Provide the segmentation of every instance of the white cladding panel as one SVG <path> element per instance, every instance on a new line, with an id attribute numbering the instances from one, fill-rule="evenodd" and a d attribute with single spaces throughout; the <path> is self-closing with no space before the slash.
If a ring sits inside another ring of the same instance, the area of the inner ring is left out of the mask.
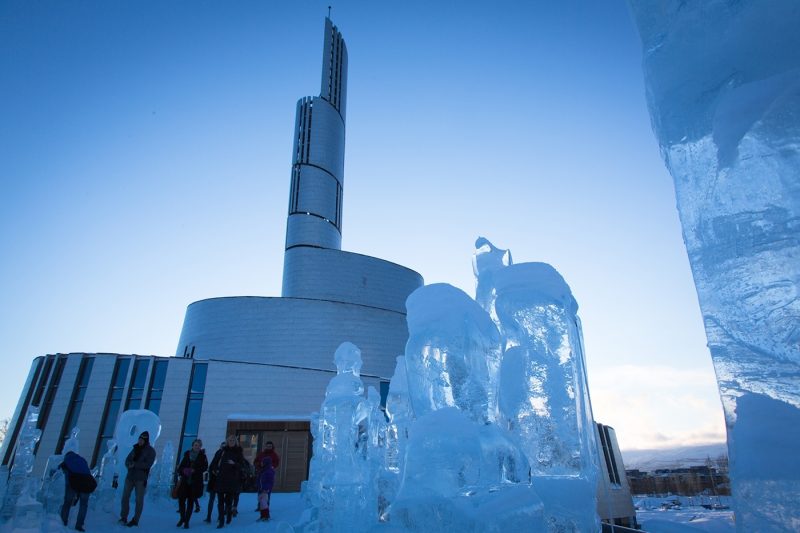
<path id="1" fill-rule="evenodd" d="M 77 423 L 81 431 L 79 435 L 80 453 L 91 464 L 93 454 L 106 404 L 113 375 L 114 367 L 117 359 L 116 355 L 98 355 L 93 356 L 92 366 Z M 71 354 L 69 358 L 81 359 L 80 354 Z M 102 457 L 106 450 L 98 450 L 98 457 Z"/>
<path id="2" fill-rule="evenodd" d="M 388 377 L 393 373 L 396 356 L 404 352 L 408 333 L 404 314 L 362 306 L 329 301 L 283 298 L 245 297 L 231 297 L 203 300 L 192 304 L 188 307 L 177 351 L 181 355 L 186 347 L 195 349 L 194 359 L 218 359 L 276 364 L 334 370 L 333 356 L 336 349 L 343 341 L 351 341 L 362 350 L 362 373 Z"/>
<path id="3" fill-rule="evenodd" d="M 300 214 L 293 214 L 288 217 L 287 224 L 286 249 L 294 246 L 310 244 L 323 247 L 337 249 L 341 248 L 341 235 L 334 225 L 323 219 L 312 215 Z"/>
<path id="4" fill-rule="evenodd" d="M 334 175 L 343 183 L 345 139 L 345 127 L 342 118 L 334 107 L 325 100 L 319 97 L 314 97 L 312 102 L 311 141 L 308 164 L 320 167 L 327 170 Z"/>
<path id="5" fill-rule="evenodd" d="M 313 213 L 335 223 L 337 218 L 337 198 L 338 182 L 334 176 L 318 168 L 306 165 L 301 165 L 297 185 L 298 203 L 295 210 L 305 213 Z"/>
<path id="6" fill-rule="evenodd" d="M 409 295 L 423 284 L 423 279 L 419 274 L 405 267 L 373 257 L 348 252 L 308 247 L 299 247 L 286 250 L 284 257 L 284 273 L 282 293 L 283 297 L 308 298 L 346 302 L 390 310 L 405 314 L 405 302 Z"/>
<path id="7" fill-rule="evenodd" d="M 188 391 L 190 383 L 192 368 L 192 360 L 180 357 L 168 358 L 169 363 L 167 369 L 161 403 L 158 415 L 161 422 L 162 432 L 154 447 L 157 453 L 157 457 L 162 457 L 163 448 L 167 441 L 171 441 L 177 456 L 180 443 Z"/>
<path id="8" fill-rule="evenodd" d="M 59 362 L 58 358 L 54 361 L 50 379 L 51 383 L 49 387 L 56 386 L 55 393 L 40 439 L 36 456 L 35 466 L 36 470 L 45 468 L 48 457 L 54 454 L 60 438 L 67 409 L 69 405 L 81 358 L 74 358 L 66 357 L 62 373 L 57 383 L 53 383 L 57 366 Z M 41 419 L 48 394 L 46 392 L 42 397 L 39 415 Z"/>

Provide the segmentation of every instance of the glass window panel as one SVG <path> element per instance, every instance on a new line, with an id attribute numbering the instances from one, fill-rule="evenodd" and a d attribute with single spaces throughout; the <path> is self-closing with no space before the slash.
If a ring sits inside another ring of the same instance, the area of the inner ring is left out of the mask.
<path id="1" fill-rule="evenodd" d="M 115 372 L 114 388 L 124 388 L 128 370 L 130 363 L 130 359 L 122 359 L 118 361 L 118 365 L 116 373 Z"/>
<path id="2" fill-rule="evenodd" d="M 156 361 L 154 367 L 151 388 L 154 390 L 159 389 L 163 389 L 165 381 L 167 369 L 168 361 Z"/>
<path id="3" fill-rule="evenodd" d="M 202 400 L 193 399 L 188 401 L 185 424 L 184 435 L 188 435 L 190 434 L 197 435 L 202 404 Z"/>
<path id="4" fill-rule="evenodd" d="M 208 364 L 202 363 L 204 364 L 195 364 L 193 370 L 192 380 L 191 385 L 191 393 L 198 393 L 202 394 L 204 391 L 206 381 L 207 369 Z"/>
<path id="5" fill-rule="evenodd" d="M 151 399 L 147 408 L 147 409 L 152 411 L 155 414 L 159 414 L 160 407 L 161 401 L 160 399 L 152 399 L 151 397 Z"/>
<path id="6" fill-rule="evenodd" d="M 149 360 L 136 360 L 133 380 L 132 387 L 138 389 L 144 389 L 146 376 L 149 364 Z"/>

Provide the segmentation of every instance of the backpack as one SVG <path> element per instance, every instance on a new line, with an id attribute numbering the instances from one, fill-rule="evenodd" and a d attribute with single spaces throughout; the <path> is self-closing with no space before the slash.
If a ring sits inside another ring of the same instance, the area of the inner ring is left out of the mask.
<path id="1" fill-rule="evenodd" d="M 70 472 L 68 474 L 70 487 L 77 492 L 82 493 L 93 493 L 97 487 L 97 482 L 93 476 L 88 474 L 81 474 Z"/>

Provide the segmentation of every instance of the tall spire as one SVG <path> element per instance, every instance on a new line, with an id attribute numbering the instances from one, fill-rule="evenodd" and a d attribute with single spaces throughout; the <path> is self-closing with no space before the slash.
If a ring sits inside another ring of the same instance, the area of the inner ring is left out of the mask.
<path id="1" fill-rule="evenodd" d="M 291 182 L 286 237 L 286 251 L 298 247 L 341 249 L 343 182 L 344 162 L 347 64 L 347 51 L 344 38 L 327 16 L 325 26 L 320 97 L 302 97 L 297 104 Z M 293 274 L 291 261 L 285 256 L 284 267 L 284 287 Z"/>

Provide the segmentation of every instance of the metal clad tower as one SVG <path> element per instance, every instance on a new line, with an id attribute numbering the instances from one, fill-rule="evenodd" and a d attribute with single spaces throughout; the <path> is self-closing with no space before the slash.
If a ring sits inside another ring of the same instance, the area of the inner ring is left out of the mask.
<path id="1" fill-rule="evenodd" d="M 342 206 L 344 160 L 347 60 L 346 45 L 338 29 L 326 17 L 321 84 L 321 93 L 319 97 L 304 97 L 298 101 L 296 114 L 291 183 L 285 249 L 289 250 L 295 247 L 311 247 L 341 250 Z M 285 264 L 284 279 L 292 273 L 286 271 Z"/>

